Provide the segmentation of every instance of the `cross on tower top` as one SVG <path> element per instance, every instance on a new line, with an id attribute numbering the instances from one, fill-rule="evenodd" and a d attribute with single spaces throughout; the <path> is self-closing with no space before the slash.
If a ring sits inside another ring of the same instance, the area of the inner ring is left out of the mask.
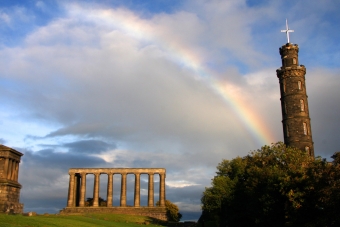
<path id="1" fill-rule="evenodd" d="M 281 32 L 285 32 L 287 36 L 288 43 L 290 43 L 289 36 L 289 32 L 294 32 L 294 30 L 290 30 L 288 26 L 288 22 L 286 18 L 286 30 L 281 30 Z"/>

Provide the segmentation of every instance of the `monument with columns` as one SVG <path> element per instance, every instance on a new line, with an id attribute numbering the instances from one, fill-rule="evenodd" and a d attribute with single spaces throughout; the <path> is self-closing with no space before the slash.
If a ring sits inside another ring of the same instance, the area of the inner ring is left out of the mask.
<path id="1" fill-rule="evenodd" d="M 287 43 L 280 48 L 279 50 L 282 62 L 282 67 L 276 71 L 280 85 L 281 97 L 282 119 L 284 138 L 284 143 L 288 146 L 294 147 L 307 152 L 310 156 L 314 157 L 314 145 L 312 137 L 311 122 L 309 114 L 308 98 L 306 90 L 306 83 L 305 78 L 306 70 L 305 66 L 299 64 L 298 54 L 299 48 L 297 44 L 290 44 L 289 33 L 295 31 L 289 29 L 287 19 L 286 22 L 286 30 L 281 30 L 281 32 L 285 32 L 287 36 Z"/>
<path id="2" fill-rule="evenodd" d="M 19 165 L 21 157 L 23 154 L 9 147 L 3 146 L 5 145 L 0 145 L 0 213 L 23 213 L 23 204 L 19 203 L 21 186 L 18 182 Z"/>
<path id="3" fill-rule="evenodd" d="M 162 220 L 167 220 L 165 204 L 165 184 L 166 170 L 163 168 L 71 168 L 69 171 L 70 178 L 69 179 L 69 185 L 67 207 L 62 210 L 60 214 L 99 213 L 114 213 L 138 215 L 148 216 Z M 141 174 L 148 174 L 148 206 L 140 206 L 140 178 Z M 99 199 L 100 175 L 104 174 L 108 176 L 107 185 L 107 198 L 106 207 L 100 206 Z M 113 196 L 113 175 L 121 175 L 120 206 L 113 206 L 112 202 Z M 127 200 L 127 175 L 132 173 L 135 177 L 134 192 L 134 206 L 127 206 L 126 202 Z M 94 175 L 93 196 L 93 206 L 86 206 L 85 202 L 86 198 L 86 176 L 89 174 Z M 155 173 L 159 175 L 160 182 L 159 189 L 159 206 L 154 206 L 154 177 Z"/>

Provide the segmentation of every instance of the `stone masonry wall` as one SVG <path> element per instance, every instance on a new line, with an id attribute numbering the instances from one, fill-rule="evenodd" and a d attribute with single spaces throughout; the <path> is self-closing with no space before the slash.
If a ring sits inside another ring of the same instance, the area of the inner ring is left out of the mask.
<path id="1" fill-rule="evenodd" d="M 107 213 L 124 214 L 135 215 L 146 216 L 158 219 L 159 220 L 167 221 L 166 208 L 156 207 L 151 208 L 149 207 L 137 207 L 139 208 L 133 207 L 75 207 L 69 208 L 71 207 L 67 207 L 60 211 L 60 214 L 64 214 L 65 215 L 70 214 L 74 214 L 95 213 Z"/>
<path id="2" fill-rule="evenodd" d="M 21 204 L 19 203 L 20 193 L 20 188 L 15 187 L 2 184 L 0 186 L 0 212 L 7 213 L 22 213 L 23 211 L 23 204 Z"/>

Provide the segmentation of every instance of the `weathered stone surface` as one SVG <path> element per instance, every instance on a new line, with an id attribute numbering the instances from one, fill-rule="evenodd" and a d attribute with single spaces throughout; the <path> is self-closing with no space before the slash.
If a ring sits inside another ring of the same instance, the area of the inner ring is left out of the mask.
<path id="1" fill-rule="evenodd" d="M 163 220 L 166 220 L 165 197 L 165 184 L 166 170 L 163 168 L 71 168 L 69 171 L 70 176 L 67 206 L 61 213 L 87 213 L 92 212 L 121 213 L 148 216 Z M 140 174 L 148 174 L 148 207 L 140 207 Z M 113 184 L 112 177 L 117 174 L 121 175 L 120 207 L 112 207 Z M 127 197 L 127 174 L 131 174 L 135 175 L 134 202 L 134 207 L 128 207 L 126 203 Z M 92 206 L 87 206 L 88 202 L 85 202 L 86 188 L 86 174 L 94 174 L 93 197 Z M 100 203 L 99 198 L 100 174 L 104 174 L 108 176 L 107 195 L 107 201 L 105 203 Z M 160 207 L 154 207 L 154 175 L 159 173 L 160 179 L 159 195 Z M 106 207 L 100 206 L 104 204 Z"/>
<path id="2" fill-rule="evenodd" d="M 156 207 L 71 207 L 67 207 L 60 211 L 60 214 L 66 215 L 67 214 L 74 214 L 95 213 L 105 213 L 124 214 L 135 215 L 146 216 L 166 221 L 167 219 L 166 212 L 166 208 Z"/>
<path id="3" fill-rule="evenodd" d="M 21 185 L 17 182 L 18 178 L 19 165 L 21 157 L 23 154 L 11 148 L 7 147 L 3 145 L 0 145 L 0 213 L 22 213 L 23 209 L 23 204 L 19 204 Z"/>
<path id="4" fill-rule="evenodd" d="M 311 121 L 309 115 L 308 99 L 305 80 L 306 68 L 302 65 L 298 65 L 298 54 L 299 50 L 298 45 L 289 43 L 288 43 L 280 48 L 280 53 L 282 61 L 282 67 L 276 71 L 279 79 L 281 95 L 282 120 L 284 137 L 284 141 L 286 145 L 298 148 L 307 152 L 312 156 L 314 156 L 314 144 L 312 138 Z"/>

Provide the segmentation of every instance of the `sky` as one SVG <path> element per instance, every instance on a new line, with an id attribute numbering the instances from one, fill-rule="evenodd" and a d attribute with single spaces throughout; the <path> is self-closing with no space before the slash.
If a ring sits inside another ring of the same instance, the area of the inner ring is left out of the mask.
<path id="1" fill-rule="evenodd" d="M 184 220 L 197 219 L 201 211 L 200 199 L 205 187 L 209 187 L 217 166 L 222 160 L 246 155 L 251 151 L 283 140 L 279 83 L 275 71 L 282 66 L 278 48 L 287 42 L 286 34 L 280 32 L 285 26 L 286 19 L 294 33 L 290 33 L 290 42 L 299 45 L 299 62 L 307 67 L 306 81 L 311 123 L 316 156 L 329 159 L 333 153 L 340 150 L 340 124 L 338 114 L 340 110 L 340 77 L 340 28 L 340 2 L 331 0 L 318 1 L 264 0 L 176 0 L 140 1 L 136 0 L 68 1 L 14 1 L 0 1 L 0 144 L 14 148 L 24 154 L 20 166 L 19 181 L 22 185 L 21 198 L 25 211 L 56 213 L 66 206 L 69 177 L 68 168 L 166 168 L 166 198 L 179 206 Z M 147 175 L 142 175 L 141 205 L 147 205 Z M 133 205 L 133 175 L 128 175 L 128 204 Z M 119 176 L 114 177 L 114 205 L 119 203 Z M 101 175 L 100 196 L 105 199 L 106 176 Z M 93 175 L 87 175 L 87 197 L 91 197 Z M 155 188 L 159 187 L 156 175 Z"/>

